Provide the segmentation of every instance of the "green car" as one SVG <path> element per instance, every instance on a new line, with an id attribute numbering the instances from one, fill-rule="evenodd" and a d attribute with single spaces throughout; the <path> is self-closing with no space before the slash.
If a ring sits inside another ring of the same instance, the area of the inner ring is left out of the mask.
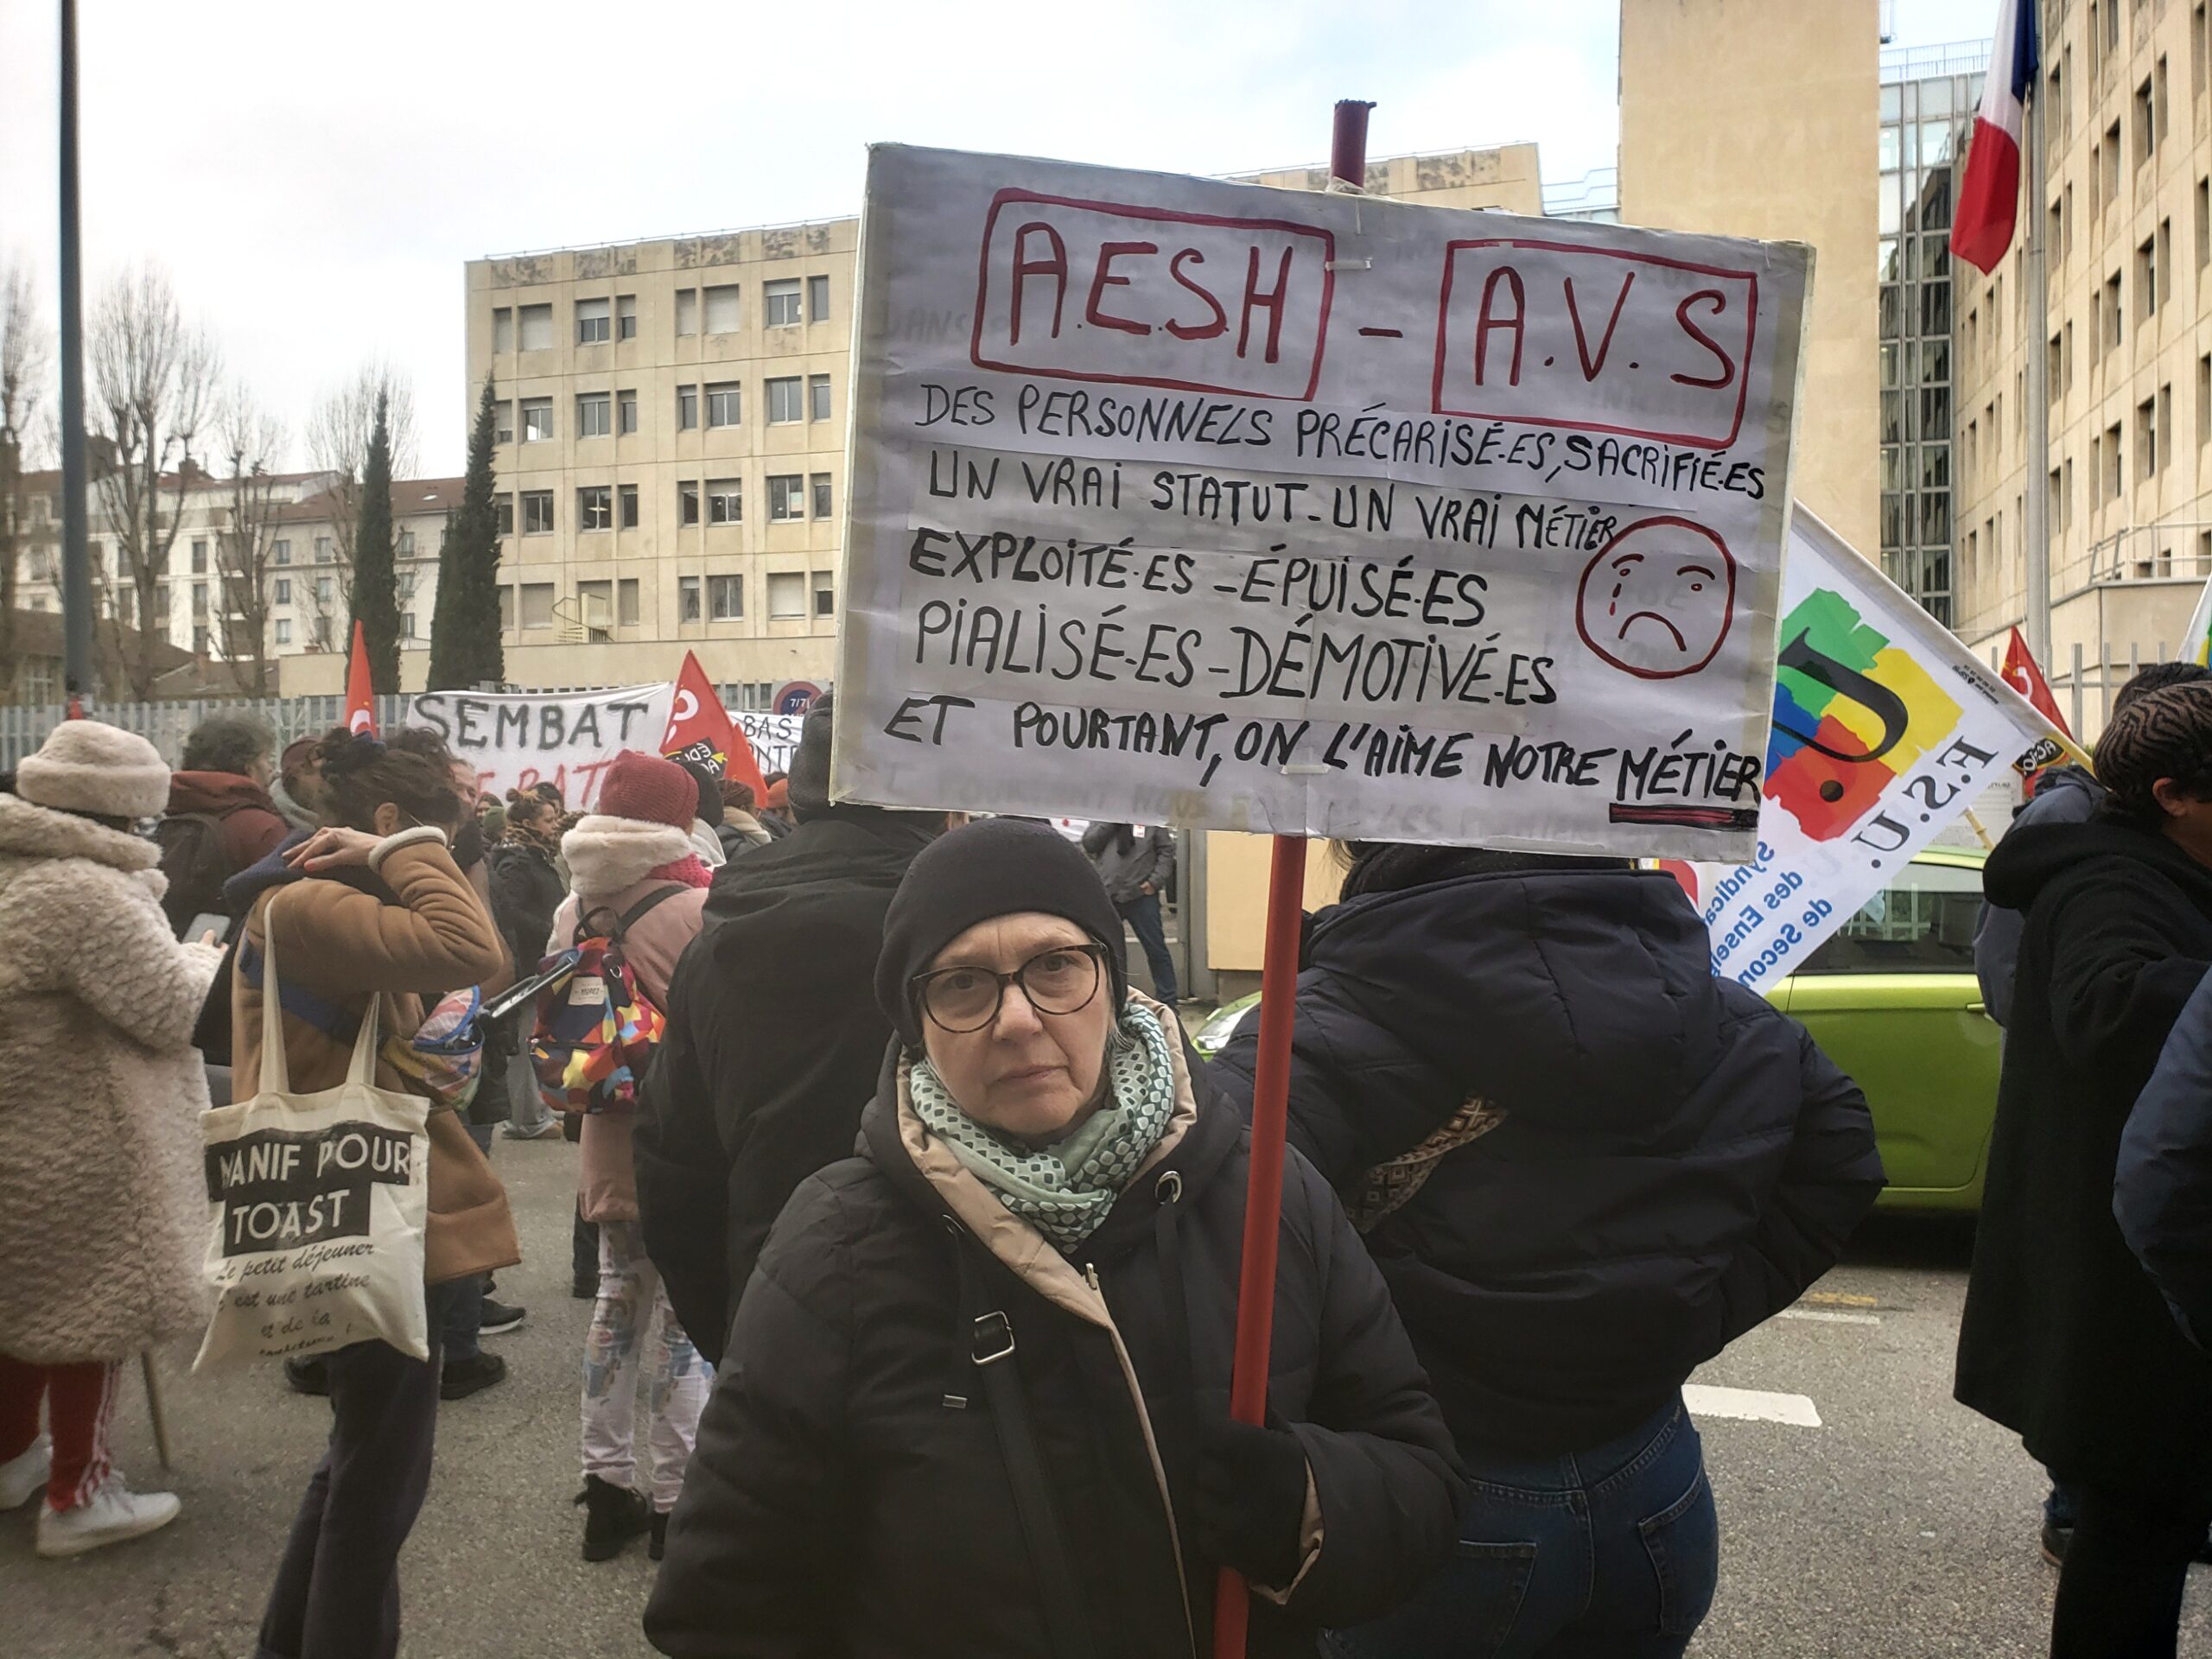
<path id="1" fill-rule="evenodd" d="M 1859 1084 L 1870 1103 L 1889 1184 L 1879 1202 L 1889 1208 L 1973 1213 L 1980 1208 L 1998 1088 L 2003 1033 L 1986 1014 L 1974 969 L 1973 939 L 1981 899 L 1982 851 L 1936 847 L 1926 850 L 1768 995 L 1772 1001 L 1802 1022 L 1833 1060 Z M 1257 998 L 1249 997 L 1219 1009 L 1192 1037 L 1201 1055 L 1217 1053 Z"/>

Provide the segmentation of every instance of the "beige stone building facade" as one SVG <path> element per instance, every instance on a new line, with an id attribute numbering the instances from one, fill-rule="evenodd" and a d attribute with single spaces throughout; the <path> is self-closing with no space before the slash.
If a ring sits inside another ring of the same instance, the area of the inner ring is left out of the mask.
<path id="1" fill-rule="evenodd" d="M 1989 277 L 1955 263 L 1957 630 L 1987 655 L 2025 613 L 2024 531 L 2028 491 L 2043 491 L 2049 521 L 2054 677 L 2063 710 L 2081 685 L 2083 725 L 2093 734 L 2131 664 L 2174 651 L 2212 566 L 2212 94 L 2204 0 L 2044 0 L 2043 93 L 2047 183 L 2040 205 L 2025 199 L 2012 255 Z M 2049 469 L 2030 475 L 2025 356 L 2042 352 L 2049 380 Z M 2026 217 L 2040 210 L 2046 250 L 2047 327 L 2033 331 Z"/>
<path id="2" fill-rule="evenodd" d="M 1795 479 L 1796 496 L 1870 557 L 1878 544 L 1876 291 L 1878 72 L 1881 29 L 1878 0 L 1622 0 L 1620 16 L 1620 218 L 1627 224 L 1808 243 L 1816 251 Z"/>
<path id="3" fill-rule="evenodd" d="M 476 261 L 467 266 L 467 383 L 471 399 L 488 374 L 499 409 L 496 467 L 503 528 L 502 612 L 509 678 L 521 684 L 608 684 L 672 677 L 688 647 L 743 706 L 760 707 L 783 682 L 826 679 L 832 673 L 857 219 L 848 219 Z"/>

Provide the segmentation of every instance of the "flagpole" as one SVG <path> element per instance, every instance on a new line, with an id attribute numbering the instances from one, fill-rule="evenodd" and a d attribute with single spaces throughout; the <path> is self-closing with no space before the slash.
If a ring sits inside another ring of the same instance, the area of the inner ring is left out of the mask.
<path id="1" fill-rule="evenodd" d="M 2049 305 L 2044 235 L 2048 193 L 2045 135 L 2044 80 L 2041 64 L 2038 16 L 2037 71 L 2027 101 L 2029 188 L 2024 274 L 2029 289 L 2027 310 L 2031 331 L 2025 342 L 2025 371 L 2027 475 L 2024 493 L 2024 537 L 2026 637 L 2030 652 L 2039 664 L 2051 661 L 2048 481 L 2050 471 L 2050 401 L 2048 382 Z M 2038 0 L 2016 0 L 2016 3 L 2038 9 Z"/>

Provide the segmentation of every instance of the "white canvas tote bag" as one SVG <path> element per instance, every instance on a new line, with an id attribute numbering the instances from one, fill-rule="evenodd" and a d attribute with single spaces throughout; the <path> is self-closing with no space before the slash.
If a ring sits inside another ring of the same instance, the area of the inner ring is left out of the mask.
<path id="1" fill-rule="evenodd" d="M 344 1084 L 317 1094 L 292 1094 L 283 1038 L 274 925 L 265 928 L 261 1092 L 250 1100 L 205 1114 L 206 1171 L 212 1214 L 205 1274 L 219 1300 L 194 1369 L 245 1360 L 311 1355 L 375 1338 L 418 1359 L 429 1357 L 423 1244 L 428 1211 L 428 1101 L 375 1086 L 380 996 L 370 998 Z"/>

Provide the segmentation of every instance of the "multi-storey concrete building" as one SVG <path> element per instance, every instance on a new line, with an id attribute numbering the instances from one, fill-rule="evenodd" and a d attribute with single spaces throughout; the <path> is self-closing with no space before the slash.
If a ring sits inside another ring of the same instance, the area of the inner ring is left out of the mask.
<path id="1" fill-rule="evenodd" d="M 1807 242 L 1816 250 L 1816 270 L 1809 304 L 1794 484 L 1797 497 L 1869 557 L 1877 547 L 1875 308 L 1877 73 L 1881 25 L 1876 0 L 1623 0 L 1621 16 L 1619 218 L 1627 224 Z"/>
<path id="2" fill-rule="evenodd" d="M 1967 640 L 1991 649 L 2025 613 L 2025 507 L 2029 491 L 2043 491 L 2049 526 L 2054 677 L 2063 707 L 2078 683 L 2092 728 L 2132 664 L 2173 650 L 2212 566 L 2212 79 L 2204 0 L 2043 0 L 2043 103 L 2046 187 L 2040 204 L 2024 198 L 2012 255 L 1989 277 L 1954 263 L 1956 626 Z M 2048 379 L 2049 465 L 2031 477 L 2028 453 L 2026 358 L 2042 352 Z M 2042 216 L 2047 324 L 2037 333 L 2024 245 L 2033 215 Z"/>
<path id="3" fill-rule="evenodd" d="M 228 666 L 233 689 L 248 690 L 257 610 L 264 661 L 280 667 L 283 659 L 345 651 L 349 582 L 346 555 L 358 510 L 356 499 L 336 487 L 335 474 L 321 472 L 255 474 L 242 482 L 192 469 L 162 480 L 159 520 L 176 531 L 155 588 L 155 614 L 162 640 L 219 670 Z M 461 500 L 461 479 L 397 480 L 391 488 L 402 639 L 427 648 L 447 512 Z M 23 611 L 58 613 L 61 607 L 60 474 L 45 472 L 26 474 L 16 603 Z M 105 489 L 96 478 L 88 495 L 88 549 L 101 631 L 113 640 L 137 630 L 138 599 L 125 543 Z M 260 607 L 247 604 L 251 575 L 258 572 L 265 593 Z M 226 677 L 219 671 L 200 677 L 215 685 Z M 272 671 L 266 689 L 274 693 L 283 677 Z"/>

